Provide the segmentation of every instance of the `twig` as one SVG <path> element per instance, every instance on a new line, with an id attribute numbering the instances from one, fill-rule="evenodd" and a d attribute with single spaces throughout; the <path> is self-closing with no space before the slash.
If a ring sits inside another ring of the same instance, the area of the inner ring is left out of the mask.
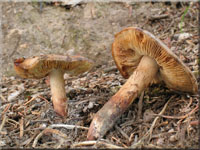
<path id="1" fill-rule="evenodd" d="M 16 121 L 12 119 L 8 119 L 8 121 L 10 121 L 18 125 L 20 124 Z"/>
<path id="2" fill-rule="evenodd" d="M 200 121 L 198 120 L 194 120 L 196 121 L 192 121 L 191 120 L 190 125 L 195 126 L 199 125 L 200 123 Z"/>
<path id="3" fill-rule="evenodd" d="M 39 131 L 37 132 L 35 132 L 33 136 L 32 136 L 28 139 L 24 141 L 21 145 L 23 145 L 28 146 L 34 138 L 35 138 Z"/>
<path id="4" fill-rule="evenodd" d="M 22 138 L 24 133 L 24 121 L 23 117 L 22 117 L 19 122 L 20 126 L 20 138 Z"/>
<path id="5" fill-rule="evenodd" d="M 48 127 L 50 128 L 61 127 L 69 129 L 74 129 L 74 128 L 88 130 L 89 128 L 88 127 L 78 126 L 74 125 L 60 124 L 53 124 Z"/>
<path id="6" fill-rule="evenodd" d="M 105 148 L 114 149 L 121 149 L 124 148 L 113 144 L 102 142 L 104 141 L 97 141 L 96 145 L 103 146 L 107 147 Z"/>
<path id="7" fill-rule="evenodd" d="M 96 141 L 85 141 L 81 142 L 75 143 L 72 145 L 72 148 L 76 147 L 87 146 L 91 146 L 96 144 L 98 142 Z"/>
<path id="8" fill-rule="evenodd" d="M 161 14 L 163 15 L 158 15 L 152 16 L 148 19 L 151 21 L 157 20 L 164 19 L 169 17 L 169 14 Z"/>
<path id="9" fill-rule="evenodd" d="M 1 93 L 0 95 L 1 99 L 5 102 L 7 102 L 7 101 Z"/>
<path id="10" fill-rule="evenodd" d="M 43 100 L 44 100 L 48 103 L 50 103 L 48 100 L 43 97 L 39 95 L 38 97 L 42 99 Z"/>
<path id="11" fill-rule="evenodd" d="M 118 148 L 122 148 L 124 147 L 120 147 L 112 144 L 106 143 L 102 141 L 85 141 L 77 143 L 76 143 L 72 145 L 72 148 L 77 147 L 88 146 L 97 145 L 95 144 L 102 145 L 103 145 L 107 148 L 114 148 L 112 149 L 116 148 L 114 149 Z"/>
<path id="12" fill-rule="evenodd" d="M 40 133 L 37 135 L 33 143 L 32 147 L 34 147 L 35 148 L 39 139 L 41 138 L 43 134 L 49 133 L 53 133 L 58 135 L 64 138 L 67 138 L 67 136 L 63 133 L 60 131 L 56 129 L 47 128 L 45 129 Z"/>
<path id="13" fill-rule="evenodd" d="M 122 147 L 128 148 L 128 146 L 127 146 L 123 143 L 119 140 L 121 139 L 117 139 L 116 137 L 112 136 L 112 140 L 113 139 L 119 143 L 120 144 L 124 146 Z"/>
<path id="14" fill-rule="evenodd" d="M 156 114 L 154 115 L 158 116 L 169 119 L 184 119 L 188 117 L 190 115 L 194 113 L 198 110 L 198 104 L 192 111 L 185 115 L 181 116 L 168 116 L 160 114 Z"/>
<path id="15" fill-rule="evenodd" d="M 24 106 L 25 106 L 37 98 L 37 96 L 36 96 L 34 97 L 33 97 L 24 104 Z"/>
<path id="16" fill-rule="evenodd" d="M 11 103 L 10 105 L 9 103 L 3 111 L 2 114 L 6 113 L 10 108 L 11 107 Z"/>
<path id="17" fill-rule="evenodd" d="M 141 118 L 142 114 L 143 98 L 144 96 L 144 91 L 143 91 L 140 96 L 138 104 L 138 111 L 137 120 L 139 120 Z"/>
<path id="18" fill-rule="evenodd" d="M 0 132 L 1 132 L 4 126 L 6 121 L 7 121 L 7 116 L 5 114 L 2 122 L 0 126 Z"/>
<path id="19" fill-rule="evenodd" d="M 131 146 L 131 147 L 135 147 L 134 148 L 140 145 L 142 145 L 145 139 L 150 138 L 148 140 L 148 144 L 150 142 L 152 135 L 153 129 L 156 123 L 159 118 L 159 116 L 157 116 L 154 120 L 150 128 L 144 136 L 136 143 Z M 162 115 L 166 109 L 168 104 L 171 100 L 172 99 L 175 97 L 173 95 L 167 102 L 164 106 L 160 113 L 158 114 L 161 115 Z"/>
<path id="20" fill-rule="evenodd" d="M 44 135 L 44 129 L 42 132 L 37 135 L 32 145 L 33 148 L 35 148 L 40 137 L 42 137 L 43 133 Z"/>
<path id="21" fill-rule="evenodd" d="M 128 140 L 129 140 L 129 138 L 127 134 L 119 127 L 116 125 L 115 126 L 115 127 L 123 136 L 124 137 Z"/>
<path id="22" fill-rule="evenodd" d="M 159 118 L 158 115 L 154 120 L 149 130 L 149 135 L 150 133 L 149 137 L 150 135 L 149 139 L 149 143 L 150 142 L 152 135 L 153 129 L 156 123 Z M 173 97 L 171 98 L 170 98 L 164 106 L 160 113 L 158 114 L 161 115 L 165 112 L 165 111 L 169 102 L 170 102 L 172 98 L 175 98 Z"/>
<path id="23" fill-rule="evenodd" d="M 187 105 L 185 109 L 189 108 L 193 101 L 192 97 L 190 97 L 190 101 L 188 105 Z"/>

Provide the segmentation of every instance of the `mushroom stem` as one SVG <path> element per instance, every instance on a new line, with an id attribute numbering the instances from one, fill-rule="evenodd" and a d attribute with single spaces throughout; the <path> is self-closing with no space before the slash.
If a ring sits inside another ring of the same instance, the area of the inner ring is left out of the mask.
<path id="1" fill-rule="evenodd" d="M 62 116 L 66 116 L 67 114 L 67 105 L 66 101 L 67 101 L 65 89 L 65 84 L 63 75 L 65 74 L 60 70 L 54 69 L 50 74 L 50 84 L 52 96 L 52 99 L 55 112 Z"/>
<path id="2" fill-rule="evenodd" d="M 135 71 L 129 78 L 126 82 L 114 96 L 112 96 L 110 100 L 98 111 L 94 117 L 90 126 L 89 131 L 87 136 L 88 140 L 91 140 L 103 137 L 108 130 L 113 126 L 115 122 L 127 109 L 131 104 L 136 97 L 138 97 L 141 92 L 147 87 L 148 87 L 151 82 L 154 78 L 158 70 L 158 66 L 155 60 L 150 57 L 146 56 L 143 56 L 136 70 Z"/>

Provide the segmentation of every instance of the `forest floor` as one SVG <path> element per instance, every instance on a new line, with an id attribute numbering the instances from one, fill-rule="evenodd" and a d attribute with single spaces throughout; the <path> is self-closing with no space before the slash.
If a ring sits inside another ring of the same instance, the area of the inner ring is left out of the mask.
<path id="1" fill-rule="evenodd" d="M 120 88 L 126 81 L 120 74 L 115 65 L 111 55 L 111 46 L 114 38 L 114 34 L 127 27 L 132 26 L 137 26 L 150 32 L 163 41 L 191 70 L 200 83 L 198 63 L 200 62 L 198 50 L 198 41 L 199 37 L 198 32 L 198 11 L 199 7 L 198 3 L 149 3 L 136 3 L 129 5 L 122 3 L 104 3 L 80 4 L 70 8 L 56 3 L 43 3 L 42 7 L 37 3 L 4 3 L 4 7 L 2 7 L 3 21 L 2 26 L 4 49 L 2 55 L 2 68 L 4 71 L 1 78 L 0 109 L 1 115 L 0 122 L 0 147 L 37 148 L 138 148 L 142 147 L 151 148 L 198 148 L 199 144 L 199 116 L 198 112 L 199 108 L 199 95 L 191 95 L 187 93 L 179 93 L 169 89 L 164 85 L 152 85 L 140 96 L 136 99 L 125 113 L 118 119 L 113 128 L 109 130 L 103 138 L 97 141 L 87 141 L 87 135 L 88 129 L 94 115 Z M 91 71 L 75 77 L 65 75 L 65 85 L 68 101 L 68 115 L 66 119 L 59 116 L 54 112 L 51 100 L 50 88 L 45 79 L 38 80 L 30 79 L 23 79 L 15 75 L 12 65 L 14 59 L 25 56 L 30 56 L 48 53 L 64 54 L 71 53 L 78 53 L 93 60 L 95 64 Z M 143 99 L 142 109 L 139 109 L 138 105 L 139 99 Z M 151 132 L 150 129 L 155 119 L 157 120 Z M 163 110 L 163 116 L 156 116 Z"/>

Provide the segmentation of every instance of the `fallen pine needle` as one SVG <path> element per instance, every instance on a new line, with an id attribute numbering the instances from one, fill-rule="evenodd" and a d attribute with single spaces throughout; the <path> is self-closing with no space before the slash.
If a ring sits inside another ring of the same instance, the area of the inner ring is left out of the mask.
<path id="1" fill-rule="evenodd" d="M 90 128 L 86 127 L 74 125 L 60 124 L 53 124 L 49 126 L 50 128 L 61 127 L 68 129 L 74 129 L 74 128 L 87 130 Z"/>
<path id="2" fill-rule="evenodd" d="M 11 103 L 10 105 L 9 103 L 3 111 L 2 114 L 6 113 L 10 108 L 11 107 Z"/>
<path id="3" fill-rule="evenodd" d="M 37 96 L 48 103 L 50 103 L 48 100 L 41 96 Z"/>
<path id="4" fill-rule="evenodd" d="M 25 106 L 37 98 L 37 96 L 36 96 L 34 97 L 33 97 L 24 104 L 24 106 Z"/>
<path id="5" fill-rule="evenodd" d="M 107 147 L 105 148 L 111 148 L 115 149 L 124 148 L 119 146 L 118 146 L 108 143 L 101 141 L 85 141 L 77 143 L 76 143 L 72 145 L 72 148 L 77 147 L 88 146 L 97 145 L 101 146 L 100 145 Z"/>
<path id="6" fill-rule="evenodd" d="M 192 111 L 187 114 L 183 116 L 168 116 L 160 114 L 156 114 L 156 116 L 158 116 L 169 119 L 184 119 L 188 117 L 190 115 L 194 113 L 198 110 L 198 104 Z"/>

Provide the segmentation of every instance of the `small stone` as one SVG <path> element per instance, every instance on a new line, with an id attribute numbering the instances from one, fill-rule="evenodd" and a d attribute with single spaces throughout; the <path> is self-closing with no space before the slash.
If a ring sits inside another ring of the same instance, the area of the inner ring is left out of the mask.
<path id="1" fill-rule="evenodd" d="M 163 145 L 164 143 L 164 138 L 159 138 L 157 141 L 157 145 Z"/>
<path id="2" fill-rule="evenodd" d="M 171 129 L 167 132 L 170 133 L 174 132 L 174 129 Z"/>
<path id="3" fill-rule="evenodd" d="M 177 139 L 175 135 L 171 135 L 173 136 L 170 136 L 169 141 L 171 142 L 175 142 Z"/>
<path id="4" fill-rule="evenodd" d="M 154 118 L 155 118 L 154 114 L 155 114 L 152 110 L 148 109 L 144 112 L 143 118 L 144 122 L 149 122 Z"/>
<path id="5" fill-rule="evenodd" d="M 92 109 L 94 107 L 94 103 L 93 102 L 89 102 L 88 107 L 88 109 Z"/>
<path id="6" fill-rule="evenodd" d="M 16 91 L 12 93 L 8 96 L 8 101 L 12 101 L 13 100 L 19 95 L 20 95 L 21 92 L 20 91 Z"/>
<path id="7" fill-rule="evenodd" d="M 46 128 L 48 126 L 44 123 L 43 123 L 39 126 L 42 128 Z"/>

